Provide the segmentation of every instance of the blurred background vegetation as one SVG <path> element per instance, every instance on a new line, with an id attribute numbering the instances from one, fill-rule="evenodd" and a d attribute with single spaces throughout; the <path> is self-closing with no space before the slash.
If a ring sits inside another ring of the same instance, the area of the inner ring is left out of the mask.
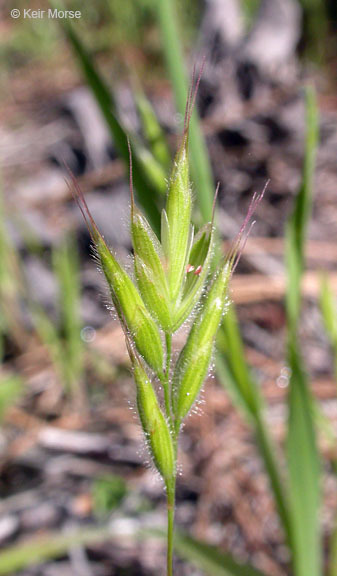
<path id="1" fill-rule="evenodd" d="M 191 131 L 191 160 L 197 208 L 194 218 L 197 226 L 209 218 L 216 181 L 221 183 L 218 206 L 219 249 L 227 250 L 241 223 L 253 191 L 270 182 L 254 233 L 233 282 L 231 297 L 235 301 L 220 330 L 213 378 L 207 384 L 201 414 L 189 418 L 181 447 L 183 467 L 178 489 L 177 521 L 185 532 L 177 541 L 176 574 L 335 576 L 337 569 L 336 491 L 337 240 L 336 177 L 337 108 L 336 93 L 336 2 L 319 0 L 225 0 L 209 1 L 103 0 L 84 4 L 75 0 L 57 6 L 83 12 L 77 21 L 11 18 L 12 3 L 4 2 L 0 8 L 1 164 L 0 239 L 0 446 L 1 454 L 0 485 L 0 574 L 160 574 L 165 552 L 159 537 L 166 517 L 162 488 L 143 464 L 146 454 L 133 409 L 134 395 L 121 330 L 105 309 L 104 285 L 90 256 L 90 240 L 66 186 L 64 160 L 74 172 L 107 239 L 123 262 L 131 262 L 128 232 L 128 158 L 126 135 L 130 135 L 134 156 L 134 178 L 138 200 L 156 226 L 165 191 L 166 180 L 181 130 L 188 79 L 204 55 L 206 62 Z M 49 3 L 33 1 L 28 8 L 48 11 Z M 23 12 L 27 2 L 17 0 L 14 6 Z"/>

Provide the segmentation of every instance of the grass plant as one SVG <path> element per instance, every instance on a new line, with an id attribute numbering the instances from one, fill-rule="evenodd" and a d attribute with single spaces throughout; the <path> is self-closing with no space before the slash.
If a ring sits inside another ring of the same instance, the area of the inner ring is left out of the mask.
<path id="1" fill-rule="evenodd" d="M 43 308 L 35 302 L 29 302 L 36 330 L 38 335 L 47 348 L 55 369 L 67 395 L 78 402 L 82 407 L 86 397 L 81 387 L 84 363 L 84 343 L 81 338 L 80 297 L 80 284 L 78 255 L 75 242 L 67 237 L 60 245 L 54 248 L 52 256 L 54 273 L 58 281 L 60 318 L 57 326 L 51 319 Z"/>
<path id="2" fill-rule="evenodd" d="M 131 236 L 134 254 L 134 282 L 122 267 L 106 244 L 97 227 L 75 178 L 71 176 L 71 189 L 89 229 L 98 259 L 108 284 L 112 300 L 123 328 L 137 392 L 137 407 L 146 442 L 154 464 L 165 484 L 167 499 L 167 576 L 173 575 L 173 537 L 178 448 L 178 441 L 183 423 L 197 400 L 211 363 L 216 335 L 222 318 L 228 307 L 227 291 L 230 278 L 234 271 L 245 241 L 249 222 L 263 195 L 254 195 L 246 218 L 229 255 L 216 263 L 215 270 L 211 266 L 214 244 L 214 230 L 213 219 L 194 236 L 194 228 L 191 224 L 192 206 L 192 192 L 189 171 L 189 127 L 200 76 L 193 91 L 193 84 L 188 96 L 182 140 L 177 152 L 169 180 L 166 205 L 161 214 L 161 235 L 159 240 L 146 217 L 135 204 L 132 179 L 132 156 L 130 143 Z M 173 336 L 184 323 L 194 318 L 184 345 L 175 362 L 172 352 Z"/>

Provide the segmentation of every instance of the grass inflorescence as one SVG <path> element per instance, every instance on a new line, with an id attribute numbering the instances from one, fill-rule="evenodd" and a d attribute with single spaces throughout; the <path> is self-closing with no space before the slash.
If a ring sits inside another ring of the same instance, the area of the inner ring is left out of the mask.
<path id="1" fill-rule="evenodd" d="M 172 575 L 173 537 L 178 440 L 184 420 L 197 403 L 200 392 L 211 365 L 217 332 L 228 305 L 228 285 L 244 246 L 250 227 L 250 220 L 264 194 L 254 195 L 246 218 L 228 255 L 215 263 L 214 248 L 214 210 L 218 187 L 215 194 L 212 218 L 196 235 L 191 221 L 193 201 L 189 165 L 189 127 L 200 76 L 196 83 L 192 82 L 187 101 L 183 134 L 168 182 L 166 205 L 161 214 L 161 234 L 159 239 L 145 215 L 136 205 L 133 192 L 132 163 L 132 150 L 129 142 L 131 210 L 131 236 L 134 254 L 134 280 L 119 263 L 101 235 L 89 210 L 84 197 L 75 180 L 71 174 L 71 189 L 88 227 L 97 256 L 108 284 L 111 299 L 123 328 L 137 392 L 137 409 L 151 458 L 166 486 L 168 519 L 167 575 Z M 185 344 L 177 355 L 172 352 L 172 336 L 183 324 L 187 324 L 193 316 L 193 321 L 189 327 Z M 160 387 L 163 391 L 163 401 L 160 397 Z"/>

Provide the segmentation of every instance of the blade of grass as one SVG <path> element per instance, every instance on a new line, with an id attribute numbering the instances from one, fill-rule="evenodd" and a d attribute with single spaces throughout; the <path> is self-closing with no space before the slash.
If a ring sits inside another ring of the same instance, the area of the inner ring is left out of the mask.
<path id="1" fill-rule="evenodd" d="M 244 349 L 233 304 L 224 318 L 220 331 L 218 341 L 218 353 L 216 359 L 217 374 L 220 382 L 229 393 L 234 403 L 244 414 L 254 431 L 261 456 L 263 460 L 278 512 L 288 543 L 291 547 L 292 534 L 287 492 L 284 485 L 282 471 L 279 463 L 280 459 L 265 423 L 263 413 L 263 402 L 256 382 L 251 374 L 245 359 Z"/>
<path id="2" fill-rule="evenodd" d="M 32 565 L 37 565 L 52 559 L 56 559 L 66 555 L 68 550 L 72 547 L 77 546 L 87 546 L 102 542 L 108 539 L 110 535 L 108 528 L 96 528 L 62 534 L 56 533 L 52 533 L 45 536 L 34 537 L 22 544 L 16 544 L 0 552 L 0 575 L 11 575 Z"/>
<path id="3" fill-rule="evenodd" d="M 157 11 L 163 42 L 163 46 L 165 57 L 173 88 L 178 111 L 184 116 L 187 97 L 187 77 L 184 62 L 183 52 L 180 40 L 180 36 L 174 0 L 159 0 L 157 3 Z M 192 174 L 195 184 L 198 204 L 203 220 L 206 222 L 211 220 L 214 191 L 214 184 L 208 154 L 198 118 L 196 110 L 194 110 L 191 120 L 189 144 L 191 159 Z"/>
<path id="4" fill-rule="evenodd" d="M 190 561 L 207 574 L 211 576 L 266 576 L 262 572 L 250 566 L 241 563 L 237 561 L 228 554 L 226 554 L 214 547 L 180 533 L 176 536 L 174 544 L 175 549 L 179 556 Z"/>
<path id="5" fill-rule="evenodd" d="M 304 15 L 304 29 L 305 47 L 306 55 L 315 62 L 320 64 L 325 60 L 327 46 L 326 39 L 328 36 L 328 26 L 327 3 L 323 0 L 299 0 L 299 2 L 302 7 Z"/>
<path id="6" fill-rule="evenodd" d="M 64 352 L 61 339 L 57 329 L 43 309 L 35 303 L 31 307 L 31 311 L 36 331 L 40 339 L 47 349 L 51 360 L 62 382 L 66 385 L 67 381 L 67 376 L 64 370 Z"/>
<path id="7" fill-rule="evenodd" d="M 328 576 L 336 576 L 337 572 L 337 522 L 333 533 L 331 538 L 330 549 L 330 559 Z"/>
<path id="8" fill-rule="evenodd" d="M 250 375 L 244 356 L 242 341 L 236 325 L 235 312 L 233 308 L 231 313 L 225 315 L 220 331 L 220 338 L 223 337 L 227 343 L 227 358 L 217 358 L 217 367 L 219 379 L 225 385 L 232 384 L 231 388 L 232 392 L 239 404 L 253 420 L 262 454 L 279 511 L 284 527 L 288 541 L 290 540 L 290 524 L 288 516 L 286 498 L 281 480 L 281 474 L 274 453 L 271 440 L 264 425 L 257 387 Z M 158 5 L 158 17 L 162 31 L 165 55 L 173 86 L 178 109 L 183 113 L 185 105 L 187 92 L 187 83 L 183 60 L 183 53 L 179 40 L 178 25 L 174 5 L 170 0 L 159 0 Z M 212 210 L 213 184 L 208 156 L 197 115 L 194 110 L 191 121 L 190 132 L 190 146 L 193 174 L 197 189 L 197 195 L 200 211 L 204 221 L 210 220 Z"/>
<path id="9" fill-rule="evenodd" d="M 326 332 L 330 341 L 333 350 L 334 358 L 334 368 L 335 378 L 337 382 L 337 307 L 333 292 L 327 276 L 325 275 L 321 279 L 320 300 L 320 307 Z M 337 573 L 337 516 L 336 518 L 336 526 L 330 540 L 330 553 L 329 576 L 335 576 Z M 331 449 L 334 449 L 336 442 L 336 436 L 333 429 L 329 428 L 326 433 L 329 435 Z M 335 473 L 337 473 L 337 463 L 335 459 L 332 462 Z M 321 426 L 326 427 L 326 418 L 324 418 Z M 331 424 L 329 420 L 327 424 Z"/>
<path id="10" fill-rule="evenodd" d="M 150 150 L 154 158 L 158 161 L 165 171 L 166 174 L 169 169 L 171 162 L 171 157 L 166 138 L 160 125 L 151 103 L 139 86 L 134 91 L 136 103 L 142 126 L 142 130 L 148 144 Z"/>
<path id="11" fill-rule="evenodd" d="M 126 132 L 117 117 L 113 97 L 94 64 L 94 63 L 72 26 L 65 20 L 61 20 L 62 25 L 68 39 L 79 62 L 87 82 L 98 104 L 108 126 L 119 154 L 124 161 L 127 167 L 129 166 L 129 155 Z M 165 193 L 166 189 L 165 175 L 162 172 L 162 178 L 158 173 L 160 166 L 149 152 L 139 147 L 137 149 L 137 143 L 133 140 L 133 144 L 135 156 L 133 160 L 133 179 L 139 200 L 147 214 L 151 222 L 157 233 L 159 233 L 160 227 L 160 217 L 156 202 L 158 195 L 158 188 L 161 194 Z M 155 176 L 155 183 L 152 181 Z"/>
<path id="12" fill-rule="evenodd" d="M 19 314 L 19 301 L 22 294 L 22 278 L 17 251 L 11 240 L 6 224 L 6 217 L 3 197 L 0 190 L 0 338 L 2 342 L 1 349 L 3 347 L 5 336 L 9 335 L 19 348 L 24 348 L 26 331 Z"/>
<path id="13" fill-rule="evenodd" d="M 319 576 L 321 572 L 321 549 L 319 519 L 319 502 L 320 498 L 319 481 L 319 459 L 315 434 L 313 412 L 313 400 L 303 365 L 298 344 L 298 326 L 301 309 L 301 279 L 304 267 L 304 252 L 307 224 L 311 213 L 313 180 L 316 148 L 318 135 L 318 125 L 316 101 L 314 92 L 308 88 L 306 93 L 307 127 L 306 147 L 302 183 L 295 202 L 295 206 L 286 228 L 286 257 L 288 280 L 286 302 L 288 334 L 288 363 L 291 370 L 288 401 L 289 413 L 287 448 L 291 512 L 293 531 L 293 563 L 296 576 Z"/>
<path id="14" fill-rule="evenodd" d="M 79 268 L 77 248 L 75 243 L 72 239 L 68 239 L 53 251 L 54 269 L 57 277 L 60 289 L 60 294 L 59 301 L 61 313 L 61 324 L 64 340 L 64 371 L 67 382 L 67 386 L 69 390 L 75 392 L 74 388 L 79 386 L 79 382 L 81 378 L 83 370 L 83 359 L 84 349 L 83 342 L 80 336 L 81 326 L 80 312 L 79 308 L 80 304 L 80 289 Z"/>
<path id="15" fill-rule="evenodd" d="M 2 422 L 4 416 L 7 409 L 18 400 L 23 393 L 24 389 L 23 383 L 20 377 L 16 375 L 8 375 L 0 379 L 0 422 Z"/>
<path id="16" fill-rule="evenodd" d="M 305 148 L 305 154 L 301 187 L 297 196 L 294 210 L 286 227 L 286 251 L 287 283 L 286 304 L 288 328 L 293 335 L 296 331 L 301 308 L 301 279 L 304 267 L 304 249 L 307 225 L 311 214 L 312 204 L 312 194 L 316 149 L 318 137 L 318 125 L 316 99 L 313 90 L 308 88 L 306 94 L 307 120 L 307 132 Z"/>
<path id="17" fill-rule="evenodd" d="M 334 366 L 335 378 L 337 382 L 337 304 L 329 281 L 327 276 L 323 276 L 321 281 L 320 298 L 320 307 L 326 332 L 332 347 L 334 356 Z"/>
<path id="18" fill-rule="evenodd" d="M 321 549 L 319 519 L 319 503 L 320 499 L 319 480 L 319 459 L 315 434 L 312 406 L 312 399 L 306 376 L 303 369 L 299 352 L 293 341 L 289 346 L 289 365 L 292 371 L 289 386 L 289 414 L 287 448 L 288 457 L 289 479 L 293 532 L 293 563 L 296 576 L 321 576 Z"/>
<path id="19" fill-rule="evenodd" d="M 226 320 L 223 324 L 218 336 L 218 350 L 222 352 L 223 356 L 221 358 L 223 366 L 227 365 L 227 371 L 230 375 L 228 382 L 234 401 L 241 403 L 247 415 L 251 418 L 262 408 L 262 399 L 256 384 L 253 379 L 249 369 L 245 360 L 244 348 L 240 333 L 234 306 L 232 303 L 225 316 Z"/>

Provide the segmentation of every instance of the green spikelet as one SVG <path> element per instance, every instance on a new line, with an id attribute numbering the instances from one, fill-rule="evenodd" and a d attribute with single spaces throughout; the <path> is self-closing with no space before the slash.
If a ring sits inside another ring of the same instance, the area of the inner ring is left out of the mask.
<path id="1" fill-rule="evenodd" d="M 226 300 L 226 294 L 230 272 L 230 265 L 224 264 L 215 278 L 206 297 L 201 310 L 189 334 L 185 345 L 178 359 L 173 378 L 173 407 L 175 418 L 179 423 L 186 416 L 194 403 L 198 395 L 208 370 L 211 359 L 215 337 L 225 308 Z"/>

